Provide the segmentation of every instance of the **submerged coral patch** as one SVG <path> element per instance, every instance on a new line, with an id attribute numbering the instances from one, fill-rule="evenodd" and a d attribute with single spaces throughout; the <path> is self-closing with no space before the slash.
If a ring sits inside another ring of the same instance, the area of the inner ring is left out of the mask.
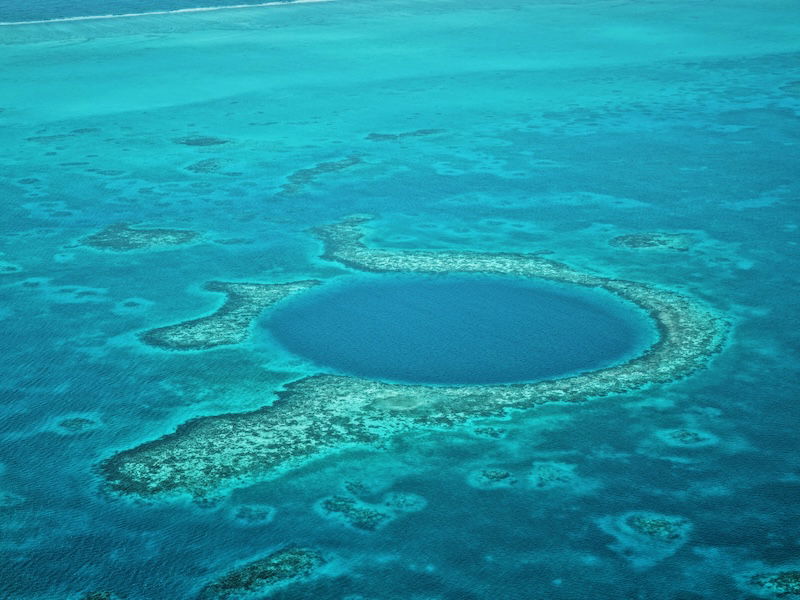
<path id="1" fill-rule="evenodd" d="M 800 597 L 800 570 L 786 570 L 782 571 L 778 571 L 758 573 L 748 576 L 747 581 L 748 586 L 758 592 L 767 594 L 771 597 L 783 598 Z"/>
<path id="2" fill-rule="evenodd" d="M 0 274 L 11 274 L 21 272 L 22 268 L 18 265 L 8 262 L 4 261 L 0 261 Z"/>
<path id="3" fill-rule="evenodd" d="M 394 133 L 371 133 L 366 136 L 366 139 L 370 141 L 397 141 L 405 138 L 427 136 L 442 133 L 445 131 L 441 129 L 420 129 L 417 130 L 392 134 Z"/>
<path id="4" fill-rule="evenodd" d="M 374 531 L 392 519 L 392 515 L 355 498 L 341 495 L 337 495 L 323 499 L 319 504 L 318 510 L 325 516 L 330 516 L 338 518 L 354 528 L 366 531 Z"/>
<path id="5" fill-rule="evenodd" d="M 710 433 L 693 429 L 682 428 L 678 429 L 659 430 L 656 434 L 661 441 L 670 446 L 679 447 L 699 447 L 710 446 L 718 443 L 717 437 Z"/>
<path id="6" fill-rule="evenodd" d="M 287 584 L 307 576 L 324 564 L 325 560 L 320 552 L 312 548 L 288 547 L 277 551 L 263 558 L 250 562 L 239 568 L 233 570 L 204 587 L 199 594 L 199 600 L 230 600 L 257 595 L 261 597 L 275 586 Z"/>
<path id="7" fill-rule="evenodd" d="M 229 142 L 229 140 L 224 139 L 211 136 L 192 135 L 174 139 L 174 143 L 189 146 L 212 146 L 225 144 Z"/>
<path id="8" fill-rule="evenodd" d="M 224 488 L 276 477 L 315 458 L 345 449 L 368 446 L 382 448 L 397 434 L 427 428 L 447 428 L 505 415 L 510 411 L 531 409 L 543 404 L 579 402 L 683 378 L 703 367 L 723 346 L 728 324 L 700 302 L 681 294 L 637 282 L 584 273 L 538 255 L 459 252 L 402 252 L 367 248 L 361 241 L 364 218 L 353 218 L 315 231 L 325 245 L 324 257 L 360 271 L 423 273 L 479 273 L 543 279 L 606 290 L 646 311 L 656 324 L 659 339 L 643 353 L 619 364 L 571 376 L 511 385 L 432 386 L 388 383 L 337 375 L 312 375 L 286 385 L 272 404 L 256 411 L 196 419 L 181 426 L 174 433 L 113 455 L 100 466 L 111 490 L 143 496 L 182 493 L 203 497 L 220 493 Z M 201 348 L 212 342 L 244 339 L 247 324 L 255 314 L 251 309 L 247 319 L 235 320 L 229 330 L 215 319 L 159 329 L 148 341 L 176 342 L 178 348 Z"/>
<path id="9" fill-rule="evenodd" d="M 226 303 L 211 315 L 147 331 L 140 336 L 143 342 L 152 346 L 170 350 L 203 350 L 222 345 L 239 344 L 247 338 L 251 323 L 264 309 L 293 294 L 317 284 L 315 280 L 309 280 L 282 284 L 273 284 L 210 282 L 203 287 L 209 291 L 222 292 L 227 295 Z"/>
<path id="10" fill-rule="evenodd" d="M 200 235 L 195 231 L 180 229 L 154 228 L 134 228 L 127 224 L 122 223 L 112 225 L 96 233 L 82 239 L 80 244 L 97 249 L 120 252 L 183 245 L 191 242 Z"/>
<path id="11" fill-rule="evenodd" d="M 512 472 L 504 469 L 488 467 L 476 470 L 470 473 L 467 478 L 467 482 L 473 487 L 480 489 L 491 489 L 506 488 L 516 485 L 518 480 Z"/>
<path id="12" fill-rule="evenodd" d="M 237 524 L 248 526 L 255 525 L 263 525 L 269 523 L 273 520 L 276 510 L 273 506 L 261 504 L 241 504 L 232 508 L 230 513 L 232 517 Z"/>
<path id="13" fill-rule="evenodd" d="M 616 517 L 606 517 L 598 520 L 597 524 L 604 532 L 614 537 L 616 541 L 608 546 L 629 561 L 634 568 L 648 568 L 672 555 L 685 544 L 692 529 L 691 523 L 683 517 L 640 511 L 635 511 Z"/>
<path id="14" fill-rule="evenodd" d="M 91 419 L 83 417 L 74 417 L 70 418 L 66 418 L 58 422 L 58 426 L 64 430 L 71 433 L 75 433 L 91 429 L 97 426 L 97 422 Z"/>
<path id="15" fill-rule="evenodd" d="M 340 171 L 358 164 L 363 161 L 357 156 L 354 156 L 335 161 L 322 162 L 312 167 L 296 171 L 287 177 L 287 182 L 281 187 L 281 193 L 289 195 L 300 192 L 307 185 L 312 183 L 320 176 L 326 174 Z"/>
<path id="16" fill-rule="evenodd" d="M 689 250 L 693 242 L 692 238 L 689 234 L 655 232 L 657 233 L 643 233 L 622 235 L 612 238 L 609 242 L 610 246 L 633 249 L 646 249 L 661 248 L 679 251 L 685 251 Z"/>

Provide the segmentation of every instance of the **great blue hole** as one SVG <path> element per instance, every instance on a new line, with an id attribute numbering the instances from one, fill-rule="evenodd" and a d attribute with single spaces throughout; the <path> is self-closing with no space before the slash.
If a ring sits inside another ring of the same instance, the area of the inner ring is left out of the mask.
<path id="1" fill-rule="evenodd" d="M 654 325 L 642 310 L 602 290 L 507 277 L 446 275 L 380 275 L 343 278 L 326 284 L 284 302 L 263 322 L 273 338 L 289 352 L 313 362 L 320 371 L 386 381 L 431 384 L 486 384 L 527 382 L 594 370 L 623 361 L 643 352 L 656 338 Z"/>

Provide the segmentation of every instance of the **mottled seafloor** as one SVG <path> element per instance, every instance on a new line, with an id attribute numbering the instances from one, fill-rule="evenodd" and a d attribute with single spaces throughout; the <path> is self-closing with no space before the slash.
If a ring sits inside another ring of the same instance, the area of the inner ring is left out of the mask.
<path id="1" fill-rule="evenodd" d="M 306 570 L 251 597 L 368 600 L 588 599 L 684 600 L 800 597 L 800 501 L 798 255 L 800 145 L 800 4 L 787 0 L 488 2 L 342 0 L 328 3 L 0 27 L 0 598 L 9 600 L 222 598 L 225 575 L 248 564 L 300 564 Z M 725 348 L 688 379 L 576 404 L 554 404 L 445 430 L 408 432 L 381 449 L 366 447 L 327 455 L 273 479 L 227 488 L 212 498 L 126 496 L 109 489 L 99 464 L 118 453 L 159 438 L 192 418 L 250 411 L 271 404 L 282 386 L 315 372 L 313 365 L 282 350 L 259 323 L 228 346 L 173 352 L 143 343 L 142 332 L 212 314 L 225 300 L 207 282 L 283 283 L 353 276 L 346 266 L 320 258 L 324 249 L 308 230 L 360 212 L 376 216 L 366 231 L 369 246 L 384 249 L 539 253 L 593 275 L 639 281 L 696 298 L 732 323 Z M 0 21 L 58 17 L 46 2 L 0 13 Z M 121 226 L 163 229 L 157 244 L 114 238 Z M 656 232 L 671 243 L 644 248 L 640 242 Z"/>

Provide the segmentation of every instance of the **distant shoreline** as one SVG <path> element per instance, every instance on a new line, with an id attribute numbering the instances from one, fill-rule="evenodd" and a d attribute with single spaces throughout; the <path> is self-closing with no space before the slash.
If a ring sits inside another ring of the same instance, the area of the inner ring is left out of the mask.
<path id="1" fill-rule="evenodd" d="M 81 21 L 138 17 L 174 14 L 200 12 L 206 12 L 226 10 L 252 8 L 309 3 L 330 2 L 334 0 L 292 0 L 282 1 L 281 0 L 248 4 L 225 5 L 189 8 L 132 13 L 62 17 L 50 19 L 0 22 L 0 26 L 30 25 Z"/>

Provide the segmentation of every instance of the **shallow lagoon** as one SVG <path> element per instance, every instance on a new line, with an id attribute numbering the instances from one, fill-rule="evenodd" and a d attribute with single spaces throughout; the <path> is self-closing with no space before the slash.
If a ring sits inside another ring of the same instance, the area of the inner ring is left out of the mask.
<path id="1" fill-rule="evenodd" d="M 479 384 L 523 382 L 601 368 L 643 350 L 647 340 L 656 337 L 651 324 L 633 305 L 625 306 L 608 293 L 543 283 L 532 283 L 511 278 L 450 276 L 374 276 L 353 281 L 335 282 L 282 304 L 263 324 L 284 347 L 322 367 L 360 377 L 415 383 L 450 384 Z"/>

